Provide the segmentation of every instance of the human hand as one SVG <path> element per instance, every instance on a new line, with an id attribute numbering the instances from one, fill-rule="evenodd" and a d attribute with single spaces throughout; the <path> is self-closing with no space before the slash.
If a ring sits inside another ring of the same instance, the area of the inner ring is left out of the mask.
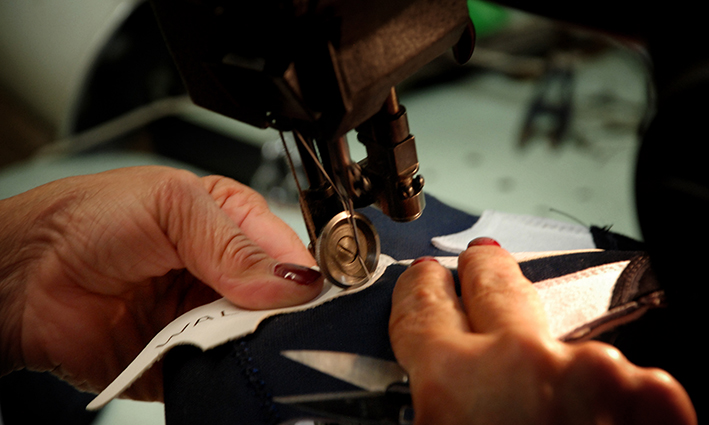
<path id="1" fill-rule="evenodd" d="M 162 167 L 136 167 L 59 180 L 0 202 L 0 345 L 0 372 L 25 367 L 35 370 L 49 370 L 81 389 L 96 392 L 108 385 L 164 326 L 184 312 L 222 296 L 246 309 L 276 308 L 306 302 L 321 292 L 323 279 L 318 272 L 294 265 L 312 266 L 316 263 L 294 231 L 269 211 L 265 200 L 252 190 L 232 180 L 214 176 L 200 178 L 188 172 Z M 144 400 L 162 399 L 162 380 L 159 367 L 154 367 L 125 394 L 129 397 Z"/>
<path id="2" fill-rule="evenodd" d="M 535 289 L 523 275 L 513 257 L 490 240 L 476 240 L 459 258 L 458 272 L 462 290 L 461 300 L 456 296 L 452 274 L 435 261 L 418 260 L 402 274 L 394 290 L 390 327 L 390 338 L 396 357 L 409 374 L 416 424 L 606 424 L 696 424 L 696 416 L 688 396 L 680 384 L 663 370 L 640 368 L 632 364 L 615 348 L 598 342 L 571 344 L 563 343 L 551 337 L 542 304 Z"/>

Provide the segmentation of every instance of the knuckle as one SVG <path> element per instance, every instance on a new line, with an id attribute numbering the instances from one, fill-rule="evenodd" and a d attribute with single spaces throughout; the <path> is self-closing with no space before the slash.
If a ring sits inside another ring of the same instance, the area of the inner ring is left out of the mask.
<path id="1" fill-rule="evenodd" d="M 421 264 L 416 270 L 410 269 L 406 270 L 400 277 L 394 289 L 393 299 L 395 311 L 399 311 L 408 315 L 416 315 L 423 312 L 435 312 L 439 307 L 439 302 L 445 299 L 445 294 L 440 293 L 442 290 L 437 283 L 441 278 L 438 274 L 438 270 L 430 264 Z"/>
<path id="2" fill-rule="evenodd" d="M 408 296 L 409 300 L 414 306 L 425 309 L 431 308 L 432 306 L 436 306 L 441 297 L 437 289 L 430 285 L 420 284 L 415 284 L 410 290 Z M 416 279 L 420 281 L 420 278 Z"/>
<path id="3" fill-rule="evenodd" d="M 193 187 L 199 185 L 199 178 L 193 173 L 189 171 L 181 169 L 169 168 L 164 168 L 159 172 L 162 174 L 161 179 L 169 184 L 173 184 L 177 187 L 184 186 L 188 186 Z"/>
<path id="4" fill-rule="evenodd" d="M 230 178 L 222 176 L 209 176 L 204 178 L 204 183 L 208 191 L 216 201 L 222 205 L 228 200 L 237 200 L 240 206 L 257 206 L 263 208 L 267 208 L 268 203 L 264 197 L 255 190 Z"/>
<path id="5" fill-rule="evenodd" d="M 245 208 L 247 211 L 247 216 L 256 216 L 264 214 L 270 212 L 269 207 L 267 202 L 265 198 L 259 193 L 249 189 L 250 190 L 245 190 L 242 194 L 241 200 L 242 208 Z"/>
<path id="6" fill-rule="evenodd" d="M 160 170 L 156 179 L 158 182 L 157 187 L 162 199 L 164 199 L 171 203 L 175 201 L 179 202 L 192 193 L 195 189 L 199 187 L 199 180 L 197 176 L 192 173 L 185 170 L 173 169 L 166 168 Z"/>
<path id="7" fill-rule="evenodd" d="M 217 193 L 211 193 L 220 208 L 224 208 L 227 201 L 229 202 L 228 209 L 233 213 L 232 217 L 238 226 L 242 226 L 249 221 L 257 219 L 265 214 L 269 214 L 270 210 L 267 200 L 260 194 L 252 189 L 242 185 L 236 186 L 230 185 L 230 187 Z"/>
<path id="8" fill-rule="evenodd" d="M 182 231 L 182 227 L 185 217 L 190 217 L 190 211 L 193 207 L 198 192 L 201 188 L 198 177 L 192 173 L 185 170 L 162 168 L 155 172 L 143 177 L 147 179 L 151 178 L 155 181 L 154 192 L 151 197 L 159 221 L 160 227 L 169 233 L 179 237 Z"/>
<path id="9" fill-rule="evenodd" d="M 499 332 L 499 344 L 507 348 L 508 351 L 515 353 L 527 353 L 530 355 L 536 355 L 545 354 L 549 351 L 547 343 L 537 335 L 532 333 L 525 329 L 519 329 L 515 327 L 509 327 Z"/>
<path id="10" fill-rule="evenodd" d="M 609 345 L 593 341 L 584 343 L 574 347 L 572 359 L 569 364 L 569 369 L 572 374 L 587 379 L 589 383 L 594 382 L 603 387 L 615 388 L 619 388 L 627 387 L 630 382 L 631 374 L 633 367 L 621 353 L 615 348 Z"/>
<path id="11" fill-rule="evenodd" d="M 533 370 L 536 375 L 551 376 L 556 374 L 560 368 L 562 362 L 556 341 L 550 340 L 524 330 L 511 328 L 502 332 L 498 340 L 498 348 L 500 352 L 500 357 L 505 359 L 514 367 L 520 370 Z"/>
<path id="12" fill-rule="evenodd" d="M 245 235 L 241 233 L 237 233 L 230 237 L 226 242 L 221 253 L 221 259 L 231 264 L 235 264 L 242 270 L 248 270 L 256 268 L 260 269 L 262 264 L 266 263 L 270 263 L 271 259 L 260 247 L 255 244 Z"/>
<path id="13" fill-rule="evenodd" d="M 593 365 L 613 369 L 620 366 L 625 359 L 618 349 L 609 345 L 599 342 L 592 341 L 579 345 L 576 350 L 576 357 L 580 364 L 587 365 Z"/>

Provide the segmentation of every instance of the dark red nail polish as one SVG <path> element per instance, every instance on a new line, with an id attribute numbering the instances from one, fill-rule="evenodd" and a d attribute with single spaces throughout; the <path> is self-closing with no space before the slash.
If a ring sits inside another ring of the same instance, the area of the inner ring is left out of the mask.
<path id="1" fill-rule="evenodd" d="M 491 238 L 487 237 L 478 237 L 470 242 L 468 245 L 468 248 L 475 246 L 486 246 L 484 245 L 501 247 L 501 245 L 495 240 Z"/>
<path id="2" fill-rule="evenodd" d="M 411 263 L 409 267 L 410 267 L 423 262 L 430 261 L 438 263 L 438 259 L 437 261 L 434 257 L 428 256 L 424 256 L 418 258 Z"/>
<path id="3" fill-rule="evenodd" d="M 288 263 L 280 263 L 275 266 L 274 271 L 275 275 L 302 285 L 310 285 L 322 278 L 322 274 L 318 271 L 304 266 Z"/>

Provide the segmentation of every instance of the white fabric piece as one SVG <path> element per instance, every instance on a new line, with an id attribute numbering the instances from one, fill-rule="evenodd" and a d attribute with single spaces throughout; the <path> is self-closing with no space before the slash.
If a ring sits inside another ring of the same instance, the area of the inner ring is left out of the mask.
<path id="1" fill-rule="evenodd" d="M 458 254 L 464 251 L 470 241 L 478 237 L 490 237 L 496 239 L 508 252 L 531 252 L 588 249 L 596 248 L 589 229 L 581 225 L 527 215 L 510 214 L 492 210 L 485 210 L 475 224 L 467 230 L 454 234 L 432 238 L 432 244 L 439 249 L 448 252 Z"/>
<path id="2" fill-rule="evenodd" d="M 552 337 L 559 338 L 587 323 L 605 314 L 610 306 L 614 287 L 620 275 L 627 266 L 630 261 L 621 261 L 583 270 L 579 272 L 539 282 L 534 285 L 538 292 L 546 312 Z"/>

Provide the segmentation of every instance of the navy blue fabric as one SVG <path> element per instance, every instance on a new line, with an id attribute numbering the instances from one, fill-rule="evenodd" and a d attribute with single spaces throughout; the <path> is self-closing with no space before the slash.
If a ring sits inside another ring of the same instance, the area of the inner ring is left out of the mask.
<path id="1" fill-rule="evenodd" d="M 377 284 L 365 291 L 335 300 L 308 311 L 273 317 L 262 323 L 256 333 L 204 353 L 194 348 L 173 349 L 166 358 L 164 369 L 165 375 L 166 424 L 271 424 L 301 416 L 302 412 L 285 405 L 273 403 L 272 396 L 280 396 L 337 391 L 350 391 L 358 388 L 280 356 L 280 351 L 301 349 L 342 351 L 367 355 L 379 358 L 393 360 L 394 356 L 389 343 L 387 327 L 392 292 L 396 279 L 405 268 L 401 266 L 391 266 Z"/>
<path id="2" fill-rule="evenodd" d="M 615 262 L 629 260 L 637 256 L 640 252 L 632 251 L 602 251 L 600 252 L 590 252 L 578 253 L 546 258 L 542 258 L 521 263 L 520 266 L 523 273 L 530 281 L 537 282 L 566 275 L 581 270 Z"/>
<path id="3" fill-rule="evenodd" d="M 388 339 L 388 322 L 392 292 L 398 276 L 406 269 L 402 266 L 390 266 L 376 284 L 364 291 L 340 298 L 306 311 L 273 317 L 263 322 L 254 334 L 205 352 L 193 347 L 179 347 L 169 352 L 164 364 L 166 425 L 223 424 L 273 424 L 301 417 L 305 414 L 287 405 L 275 403 L 273 397 L 357 389 L 348 384 L 292 361 L 280 355 L 283 350 L 324 350 L 349 352 L 393 360 L 394 356 Z M 430 237 L 461 231 L 471 226 L 477 218 L 448 207 L 429 196 L 427 208 L 420 220 L 407 224 L 394 223 L 373 209 L 364 210 L 376 226 L 382 240 L 382 252 L 399 259 L 414 258 L 424 255 L 451 255 L 438 250 L 430 244 Z M 570 255 L 563 258 L 535 260 L 520 264 L 530 281 L 537 281 L 585 269 L 589 267 L 630 258 L 636 253 L 626 252 L 597 252 Z"/>
<path id="4" fill-rule="evenodd" d="M 430 243 L 432 237 L 456 233 L 468 229 L 480 218 L 448 206 L 432 196 L 426 195 L 426 206 L 422 214 L 417 220 L 406 223 L 400 223 L 394 222 L 381 212 L 371 207 L 359 210 L 370 219 L 379 233 L 381 244 L 381 252 L 385 253 L 398 260 L 417 258 L 423 256 L 450 256 L 451 252 L 441 251 Z"/>

